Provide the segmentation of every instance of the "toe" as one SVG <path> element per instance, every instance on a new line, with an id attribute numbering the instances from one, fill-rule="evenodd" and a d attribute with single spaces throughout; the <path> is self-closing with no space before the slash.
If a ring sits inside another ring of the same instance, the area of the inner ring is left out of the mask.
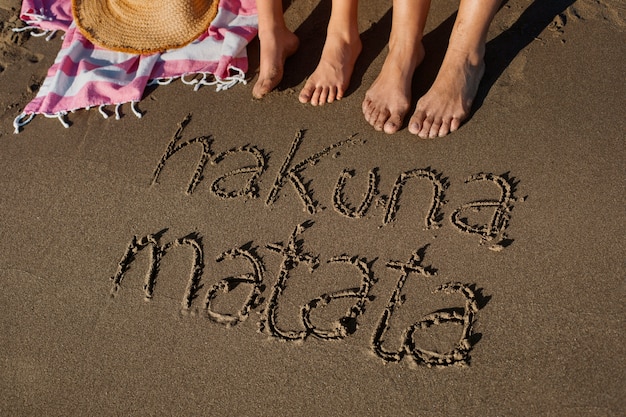
<path id="1" fill-rule="evenodd" d="M 331 87 L 327 89 L 328 94 L 326 100 L 323 102 L 327 103 L 331 103 L 335 101 L 337 94 L 337 90 L 335 87 Z"/>
<path id="2" fill-rule="evenodd" d="M 428 138 L 432 139 L 438 137 L 439 135 L 440 128 L 442 127 L 442 119 L 438 118 L 433 121 L 433 122 L 428 133 Z"/>
<path id="3" fill-rule="evenodd" d="M 320 88 L 316 87 L 312 90 L 312 92 L 311 97 L 309 101 L 311 105 L 316 106 L 318 105 L 320 95 L 321 91 Z"/>
<path id="4" fill-rule="evenodd" d="M 311 101 L 314 93 L 315 87 L 307 83 L 303 89 L 302 89 L 300 94 L 299 97 L 299 101 L 302 103 L 307 103 Z"/>
<path id="5" fill-rule="evenodd" d="M 384 125 L 384 129 L 385 133 L 390 134 L 396 133 L 400 128 L 401 126 L 403 117 L 398 114 L 392 114 L 389 119 L 388 119 Z"/>
<path id="6" fill-rule="evenodd" d="M 252 92 L 252 96 L 256 99 L 260 99 L 263 98 L 266 94 L 265 92 L 259 84 L 257 82 L 254 87 Z"/>
<path id="7" fill-rule="evenodd" d="M 453 118 L 450 124 L 450 132 L 452 132 L 457 131 L 461 124 L 461 119 L 454 117 L 456 118 Z"/>
<path id="8" fill-rule="evenodd" d="M 451 131 L 451 126 L 450 128 L 451 122 L 451 120 L 444 120 L 439 129 L 438 136 L 438 137 L 442 137 L 448 135 Z"/>
<path id="9" fill-rule="evenodd" d="M 259 79 L 255 85 L 252 94 L 254 98 L 259 99 L 263 98 L 266 95 L 270 92 L 273 88 L 271 84 L 271 81 L 266 79 Z"/>
<path id="10" fill-rule="evenodd" d="M 343 88 L 337 88 L 336 95 L 335 99 L 337 100 L 341 100 L 344 96 L 345 92 L 345 89 Z"/>
<path id="11" fill-rule="evenodd" d="M 377 109 L 373 108 L 371 108 L 365 116 L 367 122 L 373 127 L 374 127 L 376 121 L 379 113 Z"/>
<path id="12" fill-rule="evenodd" d="M 373 126 L 374 126 L 375 130 L 379 131 L 383 131 L 385 124 L 389 118 L 389 113 L 386 109 L 385 111 L 382 111 L 378 114 Z"/>
<path id="13" fill-rule="evenodd" d="M 423 111 L 417 109 L 409 121 L 409 132 L 415 135 L 419 135 L 420 131 L 422 130 L 424 121 L 427 118 Z"/>
<path id="14" fill-rule="evenodd" d="M 318 89 L 319 93 L 315 104 L 313 105 L 317 105 L 321 106 L 325 104 L 327 102 L 329 94 L 329 88 L 327 87 L 318 87 Z"/>
<path id="15" fill-rule="evenodd" d="M 362 112 L 365 117 L 366 120 L 368 120 L 368 116 L 370 115 L 372 111 L 372 107 L 371 102 L 367 97 L 365 97 L 362 103 Z"/>
<path id="16" fill-rule="evenodd" d="M 421 128 L 418 133 L 418 136 L 423 139 L 427 139 L 430 132 L 430 129 L 432 125 L 432 119 L 428 117 L 427 117 L 423 120 Z"/>

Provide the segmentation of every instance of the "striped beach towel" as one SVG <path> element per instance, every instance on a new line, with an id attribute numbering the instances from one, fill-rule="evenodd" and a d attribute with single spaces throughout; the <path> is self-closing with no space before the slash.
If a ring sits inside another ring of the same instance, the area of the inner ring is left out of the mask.
<path id="1" fill-rule="evenodd" d="M 245 76 L 248 66 L 246 47 L 257 33 L 257 16 L 255 0 L 220 0 L 218 12 L 209 29 L 193 42 L 181 48 L 148 55 L 140 55 L 111 51 L 94 45 L 82 35 L 73 22 L 70 0 L 23 0 L 20 16 L 27 26 L 16 30 L 30 30 L 33 36 L 44 36 L 51 38 L 58 31 L 65 32 L 61 49 L 36 96 L 14 121 L 15 134 L 37 114 L 59 119 L 64 126 L 68 128 L 67 114 L 76 110 L 97 108 L 104 117 L 114 114 L 119 118 L 119 106 L 129 103 L 136 117 L 142 117 L 135 105 L 140 101 L 147 86 L 154 84 L 166 84 L 178 78 L 197 89 L 205 85 L 214 85 L 218 91 L 246 82 Z"/>

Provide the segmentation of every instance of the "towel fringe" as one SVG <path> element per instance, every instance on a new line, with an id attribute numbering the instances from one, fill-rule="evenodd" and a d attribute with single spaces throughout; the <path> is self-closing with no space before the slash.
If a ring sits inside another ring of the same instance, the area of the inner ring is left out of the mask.
<path id="1" fill-rule="evenodd" d="M 20 129 L 30 123 L 35 117 L 37 113 L 22 113 L 13 120 L 13 133 L 17 134 L 20 133 Z M 62 126 L 67 129 L 71 124 L 64 118 L 67 116 L 67 112 L 60 112 L 55 114 L 44 114 L 47 118 L 52 119 L 58 119 Z"/>
<path id="2" fill-rule="evenodd" d="M 24 126 L 28 125 L 38 113 L 29 113 L 23 112 L 15 118 L 13 122 L 14 134 L 19 134 Z M 69 128 L 71 124 L 66 118 L 68 114 L 68 112 L 58 112 L 60 113 L 50 114 L 41 113 L 48 118 L 57 118 L 64 128 Z M 142 118 L 143 114 L 138 107 L 138 101 L 132 101 L 130 104 L 132 113 L 138 118 Z M 106 110 L 106 104 L 98 106 L 98 111 L 103 118 L 107 120 L 110 116 Z M 120 110 L 122 105 L 127 103 L 121 103 L 119 104 L 115 104 L 115 120 L 121 120 L 121 114 Z M 80 109 L 74 109 L 69 112 L 73 113 Z M 92 107 L 87 107 L 82 110 L 90 110 Z"/>
<path id="3" fill-rule="evenodd" d="M 12 31 L 17 33 L 22 32 L 29 31 L 32 37 L 41 37 L 46 36 L 45 40 L 50 41 L 56 34 L 57 30 L 49 30 L 43 29 L 38 25 L 42 22 L 47 21 L 53 21 L 55 18 L 44 15 L 45 11 L 43 8 L 39 10 L 39 13 L 29 13 L 27 12 L 22 14 L 26 19 L 23 20 L 26 26 L 18 28 L 13 28 Z"/>
<path id="4" fill-rule="evenodd" d="M 220 80 L 220 84 L 217 85 L 217 92 L 228 89 L 240 83 L 247 85 L 247 81 L 245 78 L 245 72 L 238 68 L 233 66 L 229 66 L 229 71 L 233 72 L 234 70 L 235 74 Z"/>
<path id="5" fill-rule="evenodd" d="M 217 92 L 229 89 L 234 86 L 240 83 L 246 85 L 245 72 L 238 68 L 230 65 L 229 70 L 233 74 L 224 78 L 220 78 L 209 72 L 194 73 L 186 74 L 178 77 L 156 78 L 149 81 L 147 86 L 162 85 L 167 85 L 178 79 L 184 84 L 187 85 L 194 86 L 194 91 L 198 91 L 203 86 L 216 86 L 216 90 Z M 196 78 L 201 75 L 201 78 Z"/>
<path id="6" fill-rule="evenodd" d="M 197 82 L 199 81 L 194 78 L 198 75 L 196 74 L 191 74 L 193 77 L 195 77 L 188 81 L 185 78 L 185 77 L 190 74 L 185 74 L 180 77 L 181 82 L 186 85 L 193 85 L 199 83 Z M 206 74 L 203 74 L 204 77 L 206 77 Z M 173 79 L 170 79 L 170 83 L 172 80 Z"/>
<path id="7" fill-rule="evenodd" d="M 41 37 L 46 36 L 45 40 L 50 41 L 56 34 L 57 30 L 42 30 L 41 28 L 33 26 L 27 26 L 19 28 L 13 28 L 12 31 L 15 32 L 23 32 L 28 31 L 30 32 L 30 36 L 35 37 Z"/>
<path id="8" fill-rule="evenodd" d="M 37 113 L 27 113 L 23 112 L 15 118 L 13 124 L 14 130 L 14 134 L 19 134 L 21 130 L 20 129 L 28 124 L 33 120 Z M 44 114 L 45 117 L 50 118 L 57 118 L 64 128 L 70 128 L 70 123 L 65 119 L 67 112 L 61 112 L 54 114 Z"/>
<path id="9" fill-rule="evenodd" d="M 229 89 L 239 83 L 246 85 L 245 72 L 236 67 L 229 67 L 229 70 L 235 74 L 224 78 L 219 78 L 210 73 L 205 73 L 193 74 L 194 76 L 201 75 L 201 79 L 194 78 L 190 80 L 185 79 L 189 74 L 179 77 L 184 85 L 194 85 L 194 91 L 198 91 L 201 86 L 211 86 L 215 85 L 217 92 Z M 37 113 L 32 113 L 28 114 L 23 112 L 14 119 L 13 125 L 15 134 L 19 133 L 23 127 L 30 123 Z M 60 112 L 55 114 L 47 114 L 43 113 L 45 117 L 52 118 L 57 118 L 65 128 L 69 128 L 70 124 L 66 119 L 68 112 Z M 169 77 L 149 80 L 148 85 L 166 85 L 172 83 L 177 77 Z M 137 118 L 143 118 L 143 113 L 137 108 L 139 101 L 131 101 L 131 110 Z M 105 109 L 107 105 L 103 104 L 98 106 L 98 111 L 104 119 L 108 119 L 110 116 Z M 115 120 L 121 120 L 121 106 L 126 103 L 115 104 Z M 81 109 L 72 109 L 71 113 Z M 91 107 L 87 107 L 83 110 L 90 110 Z"/>

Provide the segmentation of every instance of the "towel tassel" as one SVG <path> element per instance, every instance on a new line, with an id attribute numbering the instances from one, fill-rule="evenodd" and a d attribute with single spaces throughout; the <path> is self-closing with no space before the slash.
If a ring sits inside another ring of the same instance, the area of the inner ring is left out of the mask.
<path id="1" fill-rule="evenodd" d="M 67 112 L 59 112 L 59 113 L 48 115 L 49 114 L 44 114 L 45 117 L 50 118 L 54 118 L 58 119 L 61 124 L 64 128 L 69 128 L 70 126 L 69 122 L 65 119 L 66 114 L 67 116 Z"/>
<path id="2" fill-rule="evenodd" d="M 141 119 L 143 115 L 139 109 L 137 107 L 138 102 L 136 101 L 132 101 L 131 104 L 131 109 L 137 118 Z"/>
<path id="3" fill-rule="evenodd" d="M 106 105 L 105 104 L 98 106 L 98 110 L 101 115 L 104 119 L 108 119 L 109 117 L 109 115 L 104 109 Z"/>
<path id="4" fill-rule="evenodd" d="M 147 84 L 148 86 L 161 85 L 168 85 L 172 83 L 175 79 L 175 77 L 168 77 L 164 78 L 157 78 L 150 80 Z"/>
<path id="5" fill-rule="evenodd" d="M 14 120 L 13 124 L 14 130 L 14 134 L 16 134 L 20 133 L 20 128 L 30 123 L 33 119 L 35 117 L 35 113 L 28 114 L 26 113 L 21 113 L 21 114 L 17 116 Z"/>

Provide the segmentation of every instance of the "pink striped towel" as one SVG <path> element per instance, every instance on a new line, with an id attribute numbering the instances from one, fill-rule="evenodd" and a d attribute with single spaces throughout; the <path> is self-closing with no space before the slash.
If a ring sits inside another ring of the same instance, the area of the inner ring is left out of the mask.
<path id="1" fill-rule="evenodd" d="M 15 134 L 37 114 L 58 118 L 65 127 L 69 126 L 66 117 L 68 113 L 77 110 L 98 107 L 103 117 L 109 117 L 104 106 L 115 105 L 115 113 L 119 119 L 119 106 L 129 102 L 137 118 L 141 116 L 134 105 L 141 100 L 146 86 L 153 84 L 166 84 L 178 78 L 197 89 L 203 85 L 215 85 L 218 91 L 246 82 L 245 76 L 248 66 L 246 47 L 257 33 L 257 16 L 255 0 L 220 0 L 218 13 L 206 33 L 185 47 L 149 55 L 138 55 L 112 51 L 95 46 L 78 31 L 73 21 L 71 9 L 71 0 L 23 0 L 20 18 L 28 25 L 18 30 L 31 30 L 33 35 L 52 37 L 56 31 L 65 31 L 61 49 L 36 96 L 14 121 Z M 192 80 L 186 80 L 185 76 L 192 76 Z"/>

